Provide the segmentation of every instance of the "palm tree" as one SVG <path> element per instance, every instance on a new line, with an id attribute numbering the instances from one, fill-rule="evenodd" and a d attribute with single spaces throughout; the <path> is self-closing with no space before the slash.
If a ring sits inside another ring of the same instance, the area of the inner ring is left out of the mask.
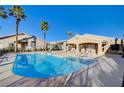
<path id="1" fill-rule="evenodd" d="M 117 45 L 118 38 L 115 38 L 115 45 Z"/>
<path id="2" fill-rule="evenodd" d="M 70 38 L 74 37 L 74 36 L 78 34 L 71 32 L 66 32 L 67 36 Z"/>
<path id="3" fill-rule="evenodd" d="M 43 38 L 44 42 L 43 45 L 43 49 L 46 49 L 46 33 L 48 29 L 48 22 L 46 21 L 42 21 L 40 25 L 41 29 L 43 33 Z"/>
<path id="4" fill-rule="evenodd" d="M 16 5 L 11 8 L 9 10 L 10 13 L 9 14 L 10 16 L 14 16 L 16 20 L 16 41 L 15 52 L 19 51 L 18 50 L 18 32 L 19 24 L 22 18 L 24 21 L 26 18 L 26 16 L 23 10 L 23 8 L 19 7 L 21 6 Z"/>
<path id="5" fill-rule="evenodd" d="M 5 13 L 5 8 L 1 6 L 0 7 L 0 18 L 5 19 L 8 17 L 6 11 Z M 1 26 L 0 28 L 1 30 Z"/>

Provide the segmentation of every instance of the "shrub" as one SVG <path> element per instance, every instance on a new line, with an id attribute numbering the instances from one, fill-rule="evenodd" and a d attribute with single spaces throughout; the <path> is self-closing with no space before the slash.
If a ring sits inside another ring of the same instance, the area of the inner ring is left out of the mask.
<path id="1" fill-rule="evenodd" d="M 5 50 L 8 52 L 14 52 L 15 47 L 11 46 L 7 47 Z"/>

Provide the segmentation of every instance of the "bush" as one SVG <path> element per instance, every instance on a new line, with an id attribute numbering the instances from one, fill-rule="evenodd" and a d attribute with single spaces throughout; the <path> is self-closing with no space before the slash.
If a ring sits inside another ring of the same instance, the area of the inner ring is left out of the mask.
<path id="1" fill-rule="evenodd" d="M 43 51 L 42 47 L 41 49 L 40 47 L 40 51 Z"/>
<path id="2" fill-rule="evenodd" d="M 58 51 L 63 49 L 59 48 L 59 46 L 55 45 L 57 46 L 55 46 L 50 50 L 54 51 Z"/>
<path id="3" fill-rule="evenodd" d="M 14 48 L 12 47 L 8 47 L 6 48 L 0 49 L 0 55 L 2 55 L 9 52 L 14 52 Z"/>
<path id="4" fill-rule="evenodd" d="M 15 48 L 15 47 L 10 46 L 5 49 L 6 50 L 9 52 L 14 52 Z"/>
<path id="5" fill-rule="evenodd" d="M 5 48 L 4 48 L 0 50 L 0 54 L 4 54 L 8 52 Z"/>

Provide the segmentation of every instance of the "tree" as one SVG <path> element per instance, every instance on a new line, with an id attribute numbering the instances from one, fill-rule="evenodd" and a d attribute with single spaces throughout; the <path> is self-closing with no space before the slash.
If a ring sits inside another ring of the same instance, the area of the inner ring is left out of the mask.
<path id="1" fill-rule="evenodd" d="M 71 32 L 66 32 L 67 36 L 70 38 L 74 37 L 74 36 L 78 34 Z"/>
<path id="2" fill-rule="evenodd" d="M 40 25 L 41 29 L 43 33 L 43 49 L 46 49 L 46 33 L 48 29 L 48 22 L 46 21 L 42 21 Z"/>
<path id="3" fill-rule="evenodd" d="M 5 8 L 1 6 L 0 7 L 0 18 L 5 19 L 9 18 L 8 17 L 6 11 L 5 13 Z M 0 28 L 1 30 L 1 26 Z"/>
<path id="4" fill-rule="evenodd" d="M 115 38 L 115 45 L 117 45 L 118 38 Z"/>
<path id="5" fill-rule="evenodd" d="M 23 10 L 23 8 L 19 7 L 21 6 L 16 5 L 14 6 L 13 7 L 9 9 L 9 15 L 15 17 L 16 21 L 16 41 L 15 52 L 19 51 L 18 50 L 18 32 L 19 24 L 22 19 L 25 20 L 26 18 L 26 16 Z"/>

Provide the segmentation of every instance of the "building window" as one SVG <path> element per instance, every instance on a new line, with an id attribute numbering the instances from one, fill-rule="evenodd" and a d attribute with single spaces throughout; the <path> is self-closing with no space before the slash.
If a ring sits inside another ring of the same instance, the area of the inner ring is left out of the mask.
<path id="1" fill-rule="evenodd" d="M 14 43 L 9 43 L 9 47 L 14 47 Z"/>

